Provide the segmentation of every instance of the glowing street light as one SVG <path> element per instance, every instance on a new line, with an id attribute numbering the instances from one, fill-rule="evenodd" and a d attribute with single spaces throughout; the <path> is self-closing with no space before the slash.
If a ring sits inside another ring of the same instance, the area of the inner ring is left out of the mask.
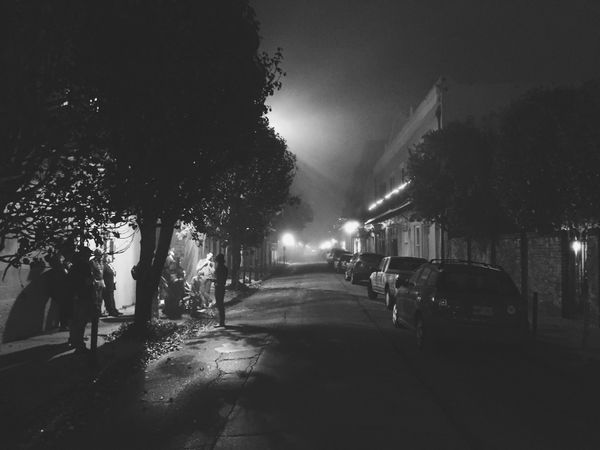
<path id="1" fill-rule="evenodd" d="M 357 231 L 360 226 L 359 222 L 355 220 L 350 220 L 345 223 L 342 228 L 349 235 L 351 235 Z"/>
<path id="2" fill-rule="evenodd" d="M 321 250 L 330 249 L 333 247 L 333 243 L 330 241 L 332 240 L 322 241 L 319 247 Z"/>
<path id="3" fill-rule="evenodd" d="M 290 233 L 286 233 L 282 235 L 281 240 L 283 245 L 287 247 L 294 247 L 295 245 L 295 240 L 294 236 Z"/>

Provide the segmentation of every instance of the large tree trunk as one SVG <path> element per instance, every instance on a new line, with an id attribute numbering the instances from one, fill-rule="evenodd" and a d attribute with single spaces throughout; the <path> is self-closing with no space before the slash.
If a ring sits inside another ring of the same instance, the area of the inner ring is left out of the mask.
<path id="1" fill-rule="evenodd" d="M 143 328 L 152 319 L 152 310 L 153 302 L 157 293 L 161 275 L 167 256 L 174 228 L 174 221 L 162 221 L 161 225 L 157 225 L 157 218 L 152 217 L 148 217 L 140 221 L 141 241 L 140 258 L 137 268 L 135 320 L 136 326 Z M 159 228 L 158 243 L 156 237 L 156 232 L 158 226 Z"/>
<path id="2" fill-rule="evenodd" d="M 231 286 L 235 289 L 239 283 L 239 271 L 241 263 L 241 239 L 237 236 L 232 236 L 230 243 L 230 248 L 232 260 L 232 265 L 230 269 L 231 279 L 232 279 Z"/>

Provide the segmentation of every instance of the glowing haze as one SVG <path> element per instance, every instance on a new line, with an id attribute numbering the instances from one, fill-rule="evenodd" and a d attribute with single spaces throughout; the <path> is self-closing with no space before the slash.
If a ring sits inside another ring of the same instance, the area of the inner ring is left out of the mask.
<path id="1" fill-rule="evenodd" d="M 283 69 L 287 72 L 282 89 L 269 102 L 272 108 L 269 120 L 299 159 L 299 170 L 294 188 L 314 210 L 315 220 L 301 238 L 306 242 L 318 243 L 328 238 L 327 230 L 341 213 L 345 191 L 351 182 L 353 169 L 367 140 L 387 138 L 393 123 L 405 117 L 411 106 L 416 106 L 439 76 L 443 75 L 462 83 L 531 82 L 536 83 L 581 81 L 600 75 L 600 2 L 578 0 L 552 2 L 545 0 L 459 0 L 455 1 L 439 0 L 251 0 L 260 22 L 264 50 L 272 52 L 278 47 L 283 48 Z"/>

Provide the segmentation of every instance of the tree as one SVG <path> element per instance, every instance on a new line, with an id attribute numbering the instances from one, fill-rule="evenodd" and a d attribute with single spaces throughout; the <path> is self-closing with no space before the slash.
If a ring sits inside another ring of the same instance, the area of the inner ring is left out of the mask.
<path id="1" fill-rule="evenodd" d="M 290 199 L 289 189 L 295 173 L 295 156 L 287 150 L 286 142 L 264 121 L 245 151 L 252 156 L 249 160 L 232 162 L 228 168 L 214 184 L 214 192 L 211 198 L 210 207 L 201 209 L 199 220 L 207 228 L 208 233 L 220 237 L 226 241 L 232 256 L 231 276 L 233 285 L 237 284 L 242 248 L 259 244 L 264 238 L 268 231 L 270 223 L 275 215 Z"/>
<path id="2" fill-rule="evenodd" d="M 409 190 L 414 209 L 420 217 L 439 223 L 443 229 L 470 237 L 484 234 L 495 235 L 506 223 L 494 194 L 491 182 L 493 162 L 494 138 L 491 133 L 480 130 L 472 124 L 460 123 L 451 123 L 446 128 L 428 133 L 409 155 L 408 172 L 411 180 Z"/>
<path id="3" fill-rule="evenodd" d="M 86 15 L 77 51 L 81 78 L 98 103 L 98 118 L 109 135 L 109 148 L 115 169 L 114 183 L 111 187 L 111 203 L 120 218 L 134 217 L 141 233 L 141 248 L 136 289 L 136 324 L 144 324 L 151 316 L 151 300 L 157 288 L 175 225 L 181 220 L 190 222 L 194 211 L 203 208 L 209 200 L 213 185 L 230 163 L 247 157 L 242 143 L 250 139 L 266 111 L 265 100 L 279 85 L 279 53 L 272 57 L 258 54 L 258 25 L 253 11 L 244 0 L 232 0 L 207 2 L 155 0 L 147 2 L 140 9 L 138 0 L 113 0 L 91 5 Z"/>
<path id="4" fill-rule="evenodd" d="M 302 200 L 301 196 L 293 195 L 290 199 L 272 220 L 271 226 L 273 230 L 279 232 L 288 231 L 300 235 L 305 228 L 307 224 L 311 223 L 314 219 L 314 214 L 313 210 L 309 204 Z"/>
<path id="5" fill-rule="evenodd" d="M 530 231 L 573 230 L 582 233 L 598 224 L 600 220 L 600 194 L 597 188 L 600 181 L 600 138 L 597 128 L 600 111 L 598 83 L 589 83 L 579 88 L 565 87 L 533 90 L 509 107 L 503 116 L 501 131 L 501 142 L 495 164 L 495 176 L 496 190 L 503 206 L 519 229 Z"/>
<path id="6" fill-rule="evenodd" d="M 562 230 L 563 243 L 574 237 L 585 243 L 589 231 L 600 223 L 600 194 L 597 188 L 600 178 L 600 136 L 597 130 L 597 125 L 600 118 L 600 91 L 598 82 L 590 82 L 581 87 L 562 87 L 551 89 L 538 89 L 531 91 L 504 112 L 501 128 L 501 144 L 496 158 L 495 171 L 496 190 L 502 205 L 521 232 L 522 284 L 522 293 L 527 294 L 527 246 L 526 231 L 555 232 Z M 587 292 L 587 272 L 584 268 L 581 284 L 581 299 L 584 307 L 589 306 Z M 563 314 L 569 314 L 569 296 L 563 300 Z M 584 309 L 587 322 L 589 310 Z"/>
<path id="7" fill-rule="evenodd" d="M 73 44 L 77 41 L 80 10 L 66 1 L 48 2 L 30 0 L 6 2 L 2 5 L 3 31 L 5 35 L 0 48 L 4 78 L 0 84 L 0 117 L 3 127 L 0 144 L 3 157 L 0 163 L 0 208 L 3 212 L 3 219 L 0 223 L 0 236 L 3 243 L 6 238 L 16 239 L 19 244 L 16 253 L 3 255 L 2 260 L 9 263 L 7 267 L 18 266 L 23 258 L 31 252 L 49 252 L 66 243 L 84 242 L 90 238 L 100 242 L 110 215 L 104 183 L 110 170 L 111 162 L 102 146 L 102 134 L 94 125 L 93 118 L 97 111 L 95 102 L 75 80 L 76 57 Z"/>

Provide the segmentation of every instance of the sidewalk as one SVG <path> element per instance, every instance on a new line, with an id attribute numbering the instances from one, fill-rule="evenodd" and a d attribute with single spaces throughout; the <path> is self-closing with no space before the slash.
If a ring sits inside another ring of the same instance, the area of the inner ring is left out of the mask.
<path id="1" fill-rule="evenodd" d="M 66 344 L 69 337 L 69 331 L 61 331 L 55 330 L 50 332 L 25 339 L 2 344 L 0 346 L 0 357 L 10 354 L 14 354 L 20 352 L 43 346 L 54 346 L 62 344 Z M 98 334 L 98 347 L 105 343 L 104 337 L 117 329 L 124 323 L 133 321 L 134 305 L 132 305 L 119 310 L 124 314 L 119 317 L 103 317 L 99 319 Z M 85 343 L 89 348 L 90 326 L 88 323 L 85 336 L 89 339 Z M 0 373 L 4 368 L 4 364 L 0 363 Z M 68 349 L 65 354 L 74 350 Z M 55 355 L 56 358 L 61 355 Z M 1 357 L 0 361 L 5 359 Z"/>
<path id="2" fill-rule="evenodd" d="M 66 344 L 69 337 L 69 332 L 55 330 L 48 333 L 34 336 L 24 339 L 3 344 L 0 344 L 0 373 L 7 368 L 5 355 L 13 354 L 42 347 L 55 346 Z M 103 317 L 99 319 L 98 334 L 98 348 L 104 345 L 106 336 L 115 331 L 124 323 L 131 322 L 134 320 L 135 305 L 131 305 L 119 310 L 124 314 L 119 317 Z M 236 291 L 226 290 L 225 297 L 225 304 L 229 306 L 238 302 L 238 297 L 243 295 L 243 291 Z M 186 314 L 180 319 L 167 319 L 160 313 L 160 320 L 168 320 L 180 323 L 189 318 Z M 87 339 L 86 344 L 88 348 L 91 329 L 90 325 L 88 324 L 85 335 Z M 55 358 L 74 351 L 73 349 L 67 349 L 62 353 L 52 356 Z"/>
<path id="3" fill-rule="evenodd" d="M 5 344 L 0 347 L 0 417 L 4 418 L 0 426 L 0 435 L 6 448 L 16 448 L 25 436 L 39 435 L 45 423 L 58 421 L 60 417 L 76 405 L 88 402 L 85 397 L 90 391 L 85 387 L 100 382 L 108 384 L 124 378 L 118 371 L 135 372 L 132 365 L 144 347 L 141 342 L 118 341 L 118 345 L 106 341 L 106 336 L 115 331 L 124 323 L 134 322 L 134 305 L 120 310 L 124 315 L 117 317 L 104 317 L 99 320 L 97 356 L 91 360 L 88 355 L 78 355 L 67 343 L 69 331 L 56 331 Z M 230 307 L 240 302 L 256 289 L 226 291 L 225 304 Z M 214 318 L 216 311 L 209 311 L 196 321 L 201 328 L 208 329 L 216 322 Z M 161 320 L 182 324 L 191 318 L 186 314 L 175 320 L 165 319 L 161 313 Z M 86 346 L 90 348 L 91 327 L 88 323 L 86 330 Z M 253 283 L 253 287 L 258 287 L 258 283 Z"/>
<path id="4" fill-rule="evenodd" d="M 584 348 L 584 325 L 582 319 L 568 319 L 560 317 L 541 315 L 538 320 L 538 327 L 535 341 L 542 344 L 559 350 L 568 353 L 573 357 L 585 360 L 593 360 L 600 361 L 600 330 L 597 321 L 591 321 L 588 327 Z"/>

